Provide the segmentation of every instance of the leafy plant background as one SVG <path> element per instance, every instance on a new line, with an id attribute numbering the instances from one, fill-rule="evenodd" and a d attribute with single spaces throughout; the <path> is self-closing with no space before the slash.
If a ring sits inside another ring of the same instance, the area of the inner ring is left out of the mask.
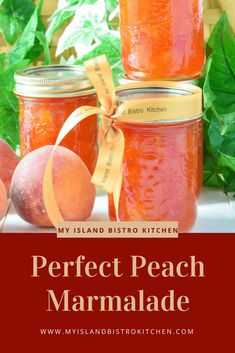
<path id="1" fill-rule="evenodd" d="M 41 9 L 43 4 L 43 0 L 39 1 L 37 7 L 32 0 L 0 0 L 0 33 L 8 43 L 12 46 L 9 52 L 0 54 L 0 137 L 4 138 L 15 150 L 19 143 L 18 114 L 19 109 L 18 105 L 18 101 L 13 92 L 14 86 L 14 75 L 15 71 L 34 64 L 39 59 L 45 64 L 51 64 L 50 44 L 54 34 L 67 20 L 71 20 L 58 42 L 57 50 L 56 54 L 58 63 L 81 64 L 87 59 L 105 52 L 111 65 L 116 79 L 118 74 L 122 72 L 120 50 L 120 39 L 118 27 L 118 0 L 59 0 L 57 9 L 50 18 L 47 31 L 43 24 L 41 16 Z M 63 53 L 70 48 L 74 48 L 74 54 L 65 60 Z"/>
<path id="2" fill-rule="evenodd" d="M 43 0 L 39 0 L 37 7 L 32 0 L 0 0 L 0 33 L 11 46 L 10 52 L 0 54 L 0 134 L 15 150 L 19 142 L 18 117 L 18 101 L 13 92 L 14 86 L 14 71 L 33 64 L 40 58 L 43 64 L 51 64 L 50 45 L 54 34 L 69 21 L 58 41 L 56 52 L 58 62 L 79 65 L 89 58 L 101 54 L 106 54 L 113 70 L 115 81 L 123 71 L 121 64 L 119 27 L 118 14 L 118 0 L 58 0 L 57 10 L 51 16 L 46 30 L 41 18 L 41 11 Z M 204 117 L 204 185 L 223 188 L 225 192 L 235 191 L 235 43 L 235 39 L 228 22 L 226 14 L 223 15 L 215 27 L 206 45 L 207 59 L 203 77 L 198 83 L 203 89 L 205 110 Z M 69 57 L 65 55 L 69 49 L 74 51 Z"/>

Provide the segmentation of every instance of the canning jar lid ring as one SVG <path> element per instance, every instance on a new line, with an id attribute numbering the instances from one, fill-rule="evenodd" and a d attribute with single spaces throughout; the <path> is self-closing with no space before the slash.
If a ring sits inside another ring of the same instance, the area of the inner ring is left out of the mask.
<path id="1" fill-rule="evenodd" d="M 16 82 L 15 91 L 17 95 L 32 97 L 48 97 L 65 96 L 63 97 L 80 95 L 84 90 L 88 94 L 94 93 L 93 87 L 87 76 L 86 72 L 83 66 L 73 65 L 47 65 L 43 66 L 31 67 L 16 72 L 14 77 Z"/>
<path id="2" fill-rule="evenodd" d="M 165 121 L 180 121 L 188 119 L 196 119 L 202 115 L 202 91 L 199 87 L 181 82 L 161 81 L 147 81 L 143 82 L 138 82 L 125 84 L 117 87 L 116 92 L 119 103 L 121 99 L 125 102 L 125 109 L 130 111 L 126 111 L 120 120 L 124 122 L 145 122 L 147 123 Z M 159 93 L 158 97 L 137 98 L 139 93 L 143 94 L 145 90 L 150 90 L 155 92 L 153 93 Z M 121 93 L 126 94 L 130 94 L 134 93 L 137 95 L 131 99 L 122 99 Z M 139 102 L 145 113 L 140 113 L 138 119 L 138 113 L 135 108 L 138 108 L 138 102 Z M 143 121 L 143 115 L 146 115 L 146 121 Z"/>

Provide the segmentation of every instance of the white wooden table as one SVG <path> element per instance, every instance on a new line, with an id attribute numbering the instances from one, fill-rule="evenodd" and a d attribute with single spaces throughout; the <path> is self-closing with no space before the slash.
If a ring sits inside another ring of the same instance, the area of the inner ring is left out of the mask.
<path id="1" fill-rule="evenodd" d="M 235 198 L 232 194 L 227 196 L 220 190 L 210 189 L 208 188 L 203 190 L 199 200 L 198 215 L 196 223 L 191 232 L 198 233 L 235 233 Z M 8 215 L 2 230 L 5 233 L 51 233 L 56 231 L 52 228 L 42 228 L 36 227 L 25 222 L 11 210 L 11 211 Z M 90 221 L 104 221 L 108 220 L 108 205 L 107 196 L 98 196 L 96 199 L 95 205 L 92 216 L 90 217 Z"/>

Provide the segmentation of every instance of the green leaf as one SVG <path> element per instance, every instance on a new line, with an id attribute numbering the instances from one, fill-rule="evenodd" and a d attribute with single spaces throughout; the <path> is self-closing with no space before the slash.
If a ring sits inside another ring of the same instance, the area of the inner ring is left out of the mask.
<path id="1" fill-rule="evenodd" d="M 235 135 L 235 39 L 229 25 L 226 14 L 223 14 L 221 18 L 215 27 L 208 42 L 211 52 L 207 62 L 207 67 L 205 71 L 205 78 L 203 90 L 204 96 L 204 102 L 206 110 L 204 117 L 204 137 L 206 149 L 205 161 L 213 160 L 213 168 L 208 170 L 208 162 L 204 167 L 204 179 L 206 185 L 218 186 L 222 184 L 226 190 L 229 182 L 230 188 L 233 185 L 227 176 L 235 172 L 235 150 L 231 135 L 234 141 Z"/>
<path id="2" fill-rule="evenodd" d="M 203 173 L 204 185 L 212 187 L 221 187 L 223 184 L 220 174 L 220 169 L 217 165 L 217 163 L 215 159 L 208 153 L 207 147 L 205 144 L 204 149 L 204 171 Z"/>
<path id="3" fill-rule="evenodd" d="M 71 5 L 73 6 L 68 6 L 64 8 L 57 9 L 54 14 L 50 17 L 49 21 L 50 23 L 47 30 L 46 34 L 48 42 L 50 43 L 52 38 L 54 34 L 61 25 L 67 20 L 71 18 L 74 14 L 78 6 L 75 6 Z"/>
<path id="4" fill-rule="evenodd" d="M 49 50 L 45 36 L 45 29 L 40 17 L 40 13 L 42 5 L 42 0 L 40 0 L 37 8 L 33 5 L 34 10 L 33 13 L 25 27 L 21 36 L 7 55 L 0 55 L 0 137 L 4 138 L 14 149 L 19 143 L 19 128 L 18 117 L 19 113 L 18 108 L 18 100 L 14 94 L 13 91 L 15 83 L 14 80 L 14 74 L 16 70 L 21 70 L 27 66 L 44 51 L 45 53 L 45 61 L 49 63 L 50 58 L 49 55 Z M 27 11 L 23 6 L 28 4 L 28 1 L 22 2 L 24 1 L 6 1 L 8 5 L 17 3 L 21 5 L 21 9 L 26 15 Z M 7 7 L 4 11 L 8 11 Z"/>
<path id="5" fill-rule="evenodd" d="M 114 10 L 119 4 L 119 1 L 117 0 L 111 0 L 107 1 L 107 10 L 110 12 Z"/>
<path id="6" fill-rule="evenodd" d="M 0 13 L 0 29 L 4 37 L 9 44 L 14 44 L 18 37 L 23 31 L 33 12 L 35 8 L 35 6 L 32 0 L 5 0 L 1 2 L 2 4 L 2 10 Z"/>
<path id="7" fill-rule="evenodd" d="M 111 17 L 115 15 L 114 11 L 117 15 L 118 0 L 65 0 L 60 0 L 58 3 L 58 8 L 50 19 L 50 25 L 47 31 L 47 39 L 50 41 L 54 33 L 66 19 L 71 17 L 75 14 L 74 18 L 66 28 L 59 40 L 56 55 L 60 55 L 66 50 L 70 48 L 75 48 L 77 54 L 77 58 L 71 57 L 69 63 L 81 64 L 89 58 L 105 53 L 110 63 L 113 70 L 115 81 L 118 75 L 123 72 L 121 63 L 120 46 L 120 35 L 115 21 L 111 21 Z M 64 58 L 62 57 L 60 62 L 65 62 Z"/>
<path id="8" fill-rule="evenodd" d="M 218 40 L 220 37 L 224 27 L 228 25 L 228 21 L 226 13 L 224 12 L 214 27 L 211 33 L 210 38 L 209 38 L 207 43 L 209 47 L 213 50 L 213 49 L 217 50 L 218 46 Z"/>
<path id="9" fill-rule="evenodd" d="M 94 49 L 101 43 L 99 37 L 104 33 L 108 33 L 109 29 L 107 24 L 105 20 L 106 9 L 104 0 L 98 0 L 95 4 L 91 5 L 86 4 L 79 7 L 75 14 L 73 21 L 68 25 L 59 40 L 56 53 L 57 56 L 63 53 L 63 51 L 72 47 L 75 47 L 79 59 L 80 59 Z"/>
<path id="10" fill-rule="evenodd" d="M 84 62 L 84 61 L 89 59 L 92 57 L 97 56 L 102 54 L 106 54 L 108 60 L 113 71 L 114 79 L 116 85 L 117 83 L 117 78 L 123 71 L 121 62 L 120 45 L 120 39 L 117 33 L 113 31 L 108 31 L 110 32 L 106 33 L 99 37 L 100 43 L 96 48 L 90 51 L 87 55 L 83 56 L 82 60 L 79 60 L 75 63 L 80 64 Z"/>
<path id="11" fill-rule="evenodd" d="M 209 187 L 220 188 L 223 186 L 223 182 L 219 176 L 217 172 L 218 171 L 213 172 L 204 170 L 204 185 Z"/>
<path id="12" fill-rule="evenodd" d="M 3 71 L 4 69 L 4 67 L 6 55 L 5 53 L 1 53 L 0 56 L 0 76 Z"/>
<path id="13" fill-rule="evenodd" d="M 66 20 L 70 19 L 81 6 L 85 4 L 90 5 L 94 4 L 97 0 L 59 0 L 58 3 L 58 7 L 57 9 L 49 19 L 50 24 L 49 25 L 46 34 L 48 42 L 50 43 L 53 36 L 57 29 L 61 27 L 61 26 Z M 117 0 L 110 0 L 106 2 L 108 7 L 110 4 Z"/>
<path id="14" fill-rule="evenodd" d="M 114 18 L 119 17 L 119 1 L 115 0 L 109 0 L 107 3 L 106 7 L 107 11 L 107 17 L 108 21 L 112 21 Z"/>
<path id="15" fill-rule="evenodd" d="M 226 183 L 224 189 L 225 192 L 227 193 L 234 192 L 235 190 L 235 173 L 233 172 L 229 172 L 227 176 L 226 177 Z"/>
<path id="16" fill-rule="evenodd" d="M 14 74 L 16 70 L 20 70 L 28 65 L 28 61 L 24 60 L 20 64 L 16 64 L 12 65 L 0 73 L 0 137 L 4 138 L 15 150 L 19 142 L 19 137 L 18 114 L 19 114 L 18 107 L 18 100 L 14 94 L 13 91 L 15 83 L 14 80 Z"/>
<path id="17" fill-rule="evenodd" d="M 113 70 L 115 81 L 118 75 L 123 72 L 121 63 L 120 46 L 120 36 L 118 31 L 115 31 L 109 28 L 107 20 L 107 12 L 114 9 L 118 2 L 116 1 L 109 1 L 99 0 L 90 5 L 86 0 L 84 5 L 78 4 L 80 5 L 76 12 L 73 20 L 66 28 L 58 43 L 56 55 L 60 55 L 65 50 L 74 47 L 77 53 L 77 59 L 75 63 L 80 65 L 86 60 L 92 57 L 105 53 Z"/>
<path id="18" fill-rule="evenodd" d="M 21 38 L 11 50 L 7 59 L 7 64 L 10 65 L 14 63 L 16 60 L 16 62 L 20 62 L 22 60 L 26 57 L 26 55 L 33 46 L 35 39 L 35 34 L 38 23 L 38 14 L 37 10 L 35 10 L 33 15 L 25 28 Z"/>
<path id="19" fill-rule="evenodd" d="M 12 147 L 13 149 L 17 149 L 16 148 L 19 143 L 18 122 L 18 101 L 14 94 L 11 92 L 7 92 L 3 89 L 4 90 L 0 89 L 0 137 L 7 141 Z"/>
<path id="20" fill-rule="evenodd" d="M 43 64 L 47 65 L 51 64 L 51 60 L 50 51 L 49 45 L 45 34 L 44 32 L 36 32 L 36 37 L 38 40 L 40 44 L 43 48 L 44 52 L 44 56 L 45 58 Z"/>
<path id="21" fill-rule="evenodd" d="M 3 90 L 11 92 L 14 88 L 15 83 L 14 80 L 14 75 L 15 71 L 24 69 L 24 68 L 28 66 L 29 62 L 30 61 L 24 60 L 19 63 L 19 64 L 17 63 L 12 65 L 8 67 L 1 73 L 0 78 L 0 89 L 5 89 Z"/>
<path id="22" fill-rule="evenodd" d="M 31 61 L 35 60 L 42 52 L 42 48 L 38 47 L 38 41 L 35 46 L 36 33 L 38 26 L 42 26 L 39 20 L 40 12 L 42 5 L 42 1 L 40 1 L 38 5 L 26 26 L 20 38 L 15 45 L 11 50 L 7 58 L 7 65 L 11 65 L 15 63 L 20 63 L 24 59 L 31 59 Z"/>
<path id="23" fill-rule="evenodd" d="M 235 133 L 234 136 L 226 139 L 224 141 L 221 145 L 219 149 L 220 155 L 221 153 L 220 160 L 220 165 L 228 168 L 235 172 Z"/>
<path id="24" fill-rule="evenodd" d="M 17 113 L 18 111 L 18 105 L 17 103 L 18 101 L 16 97 L 13 92 L 6 92 L 6 91 L 1 89 L 1 94 L 0 109 L 6 111 L 12 111 Z"/>

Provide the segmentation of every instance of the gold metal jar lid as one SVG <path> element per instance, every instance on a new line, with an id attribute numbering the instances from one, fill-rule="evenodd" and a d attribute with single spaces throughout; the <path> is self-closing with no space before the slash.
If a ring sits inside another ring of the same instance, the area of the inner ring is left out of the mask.
<path id="1" fill-rule="evenodd" d="M 31 97 L 66 97 L 77 96 L 85 94 L 91 94 L 95 93 L 92 85 L 87 76 L 83 66 L 69 65 L 48 65 L 44 66 L 33 67 L 20 71 L 16 72 L 14 77 L 16 82 L 15 91 L 16 95 Z"/>
<path id="2" fill-rule="evenodd" d="M 141 81 L 118 86 L 116 89 L 116 94 L 119 102 L 117 110 L 117 114 L 122 115 L 122 121 L 140 123 L 144 122 L 148 123 L 159 122 L 180 122 L 180 121 L 196 119 L 202 116 L 202 89 L 196 86 L 177 82 L 165 81 Z M 122 111 L 122 106 L 125 106 L 125 111 Z"/>

